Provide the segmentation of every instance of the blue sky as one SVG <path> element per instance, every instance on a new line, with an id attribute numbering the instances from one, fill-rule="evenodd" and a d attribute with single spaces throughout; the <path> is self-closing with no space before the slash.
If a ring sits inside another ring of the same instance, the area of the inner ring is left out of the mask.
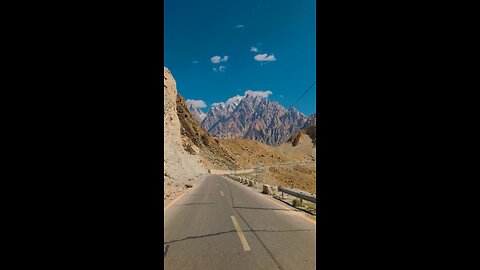
<path id="1" fill-rule="evenodd" d="M 315 0 L 168 0 L 164 0 L 164 65 L 170 69 L 177 83 L 177 89 L 185 99 L 202 100 L 207 107 L 202 109 L 206 112 L 212 103 L 223 102 L 237 95 L 243 96 L 246 90 L 258 91 L 272 100 L 277 101 L 288 109 L 316 79 L 316 27 Z M 306 115 L 316 112 L 316 85 L 299 102 L 295 107 Z"/>

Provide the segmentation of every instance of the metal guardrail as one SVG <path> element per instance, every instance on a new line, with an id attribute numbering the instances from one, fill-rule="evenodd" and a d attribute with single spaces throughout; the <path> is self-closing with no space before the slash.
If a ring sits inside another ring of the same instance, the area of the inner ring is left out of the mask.
<path id="1" fill-rule="evenodd" d="M 286 188 L 279 186 L 278 185 L 277 191 L 282 192 L 282 196 L 283 198 L 283 193 L 287 193 L 287 194 L 300 198 L 301 200 L 305 200 L 316 204 L 316 195 L 309 193 L 297 190 Z M 257 182 L 240 177 L 236 175 L 229 175 L 230 178 L 236 181 L 249 186 L 253 186 L 257 184 Z M 268 194 L 272 194 L 268 191 L 265 191 L 265 189 L 266 185 L 268 190 L 270 186 L 264 183 L 263 188 L 264 186 L 264 191 L 261 193 Z"/>
<path id="2" fill-rule="evenodd" d="M 313 195 L 305 192 L 293 190 L 292 189 L 284 188 L 280 186 L 278 187 L 278 191 L 283 193 L 283 192 L 296 197 L 312 202 L 316 204 L 316 195 Z"/>

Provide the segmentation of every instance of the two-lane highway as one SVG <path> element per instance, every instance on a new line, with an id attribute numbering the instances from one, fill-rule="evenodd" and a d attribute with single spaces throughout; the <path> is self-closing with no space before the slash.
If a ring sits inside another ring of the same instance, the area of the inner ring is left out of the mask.
<path id="1" fill-rule="evenodd" d="M 226 269 L 230 270 L 241 269 L 315 269 L 316 263 L 316 232 L 315 221 L 307 216 L 272 199 L 255 192 L 243 185 L 232 180 L 219 176 L 208 176 L 203 182 L 193 189 L 180 196 L 165 207 L 164 228 L 164 267 L 168 270 L 197 269 Z"/>

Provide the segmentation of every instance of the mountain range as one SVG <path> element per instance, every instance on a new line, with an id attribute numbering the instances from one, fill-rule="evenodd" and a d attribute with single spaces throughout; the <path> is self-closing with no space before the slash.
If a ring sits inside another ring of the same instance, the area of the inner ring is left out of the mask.
<path id="1" fill-rule="evenodd" d="M 256 140 L 271 145 L 279 145 L 285 142 L 295 133 L 309 126 L 316 125 L 316 112 L 310 116 L 306 116 L 293 107 L 287 110 L 277 102 L 270 101 L 265 97 L 247 94 L 245 97 L 239 97 L 226 103 L 219 103 L 213 104 L 206 114 L 200 109 L 193 106 L 188 106 L 191 113 L 211 135 L 220 138 L 239 139 L 239 138 Z"/>

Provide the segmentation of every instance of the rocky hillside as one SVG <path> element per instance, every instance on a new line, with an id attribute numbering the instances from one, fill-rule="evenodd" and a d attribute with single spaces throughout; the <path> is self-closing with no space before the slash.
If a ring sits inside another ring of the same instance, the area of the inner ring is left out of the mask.
<path id="1" fill-rule="evenodd" d="M 182 143 L 185 150 L 192 155 L 195 155 L 199 157 L 201 163 L 208 169 L 230 169 L 239 168 L 235 161 L 220 144 L 218 139 L 214 138 L 204 129 L 190 112 L 189 107 L 181 95 L 177 95 L 177 99 L 176 103 L 177 107 L 177 114 L 181 124 Z"/>
<path id="2" fill-rule="evenodd" d="M 316 114 L 313 114 L 313 115 L 309 117 L 306 123 L 302 129 L 301 130 L 294 133 L 292 135 L 287 141 L 287 143 L 291 143 L 293 147 L 303 143 L 306 140 L 310 140 L 313 144 L 315 148 L 316 144 Z"/>
<path id="3" fill-rule="evenodd" d="M 294 147 L 304 143 L 307 139 L 308 140 L 314 145 L 315 148 L 316 144 L 316 126 L 312 125 L 311 125 L 293 134 L 287 141 L 287 143 L 291 143 Z"/>
<path id="4" fill-rule="evenodd" d="M 296 188 L 310 192 L 316 193 L 316 149 L 311 142 L 311 140 L 306 140 L 295 146 L 290 143 L 285 143 L 279 146 L 273 147 L 257 141 L 240 139 L 219 139 L 220 142 L 223 147 L 231 156 L 235 157 L 236 162 L 243 168 L 256 168 L 261 169 L 254 174 L 243 176 L 247 178 L 254 180 L 260 183 L 266 183 L 272 185 L 281 185 L 285 187 Z"/>
<path id="5" fill-rule="evenodd" d="M 279 145 L 285 142 L 292 134 L 305 127 L 310 118 L 304 115 L 294 108 L 288 110 L 276 102 L 271 102 L 266 98 L 259 96 L 246 95 L 244 98 L 228 104 L 222 103 L 211 107 L 201 124 L 211 135 L 221 138 L 239 138 L 256 140 L 271 145 Z"/>

